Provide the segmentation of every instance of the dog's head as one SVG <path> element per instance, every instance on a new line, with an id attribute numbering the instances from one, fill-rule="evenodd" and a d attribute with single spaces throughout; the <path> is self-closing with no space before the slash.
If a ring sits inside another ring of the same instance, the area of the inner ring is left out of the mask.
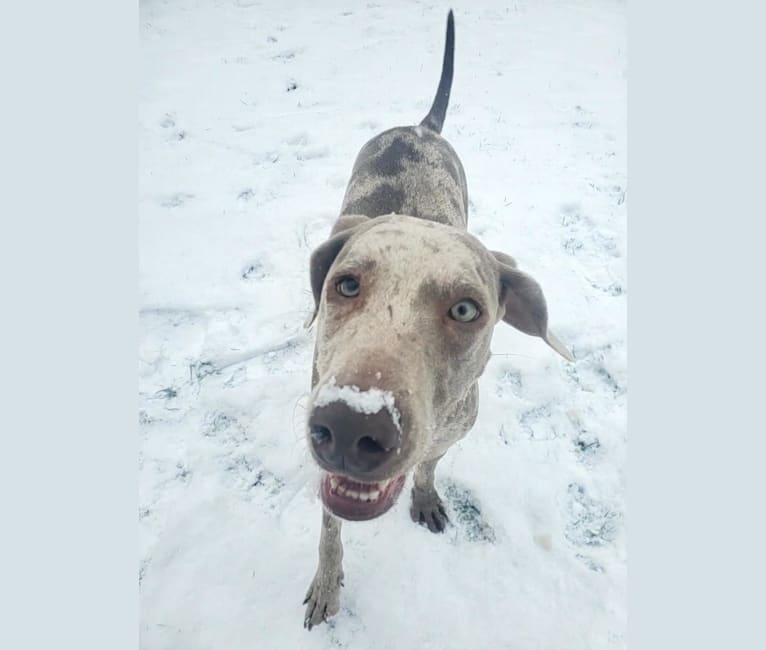
<path id="1" fill-rule="evenodd" d="M 572 356 L 548 330 L 546 302 L 538 282 L 517 269 L 512 257 L 487 250 L 477 239 L 460 229 L 406 216 L 393 215 L 371 219 L 359 216 L 343 216 L 336 224 L 331 238 L 316 249 L 311 258 L 311 283 L 314 296 L 317 336 L 307 434 L 312 455 L 325 472 L 320 490 L 325 505 L 336 514 L 347 519 L 371 519 L 390 509 L 402 488 L 407 472 L 423 459 L 488 362 L 493 328 L 501 320 L 528 334 L 540 337 L 569 360 Z"/>

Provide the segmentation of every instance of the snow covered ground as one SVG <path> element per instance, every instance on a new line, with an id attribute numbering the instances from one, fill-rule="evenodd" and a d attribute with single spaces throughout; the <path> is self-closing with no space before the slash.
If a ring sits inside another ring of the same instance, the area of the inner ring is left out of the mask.
<path id="1" fill-rule="evenodd" d="M 438 648 L 593 649 L 625 647 L 626 601 L 625 459 L 626 453 L 626 28 L 624 3 L 604 1 L 420 2 L 157 0 L 140 4 L 141 62 L 140 117 L 140 284 L 139 487 L 141 643 L 143 649 L 337 648 L 376 649 Z M 387 127 L 417 123 L 428 111 L 439 79 L 447 9 L 456 10 L 456 70 L 444 132 L 463 160 L 470 190 L 469 229 L 490 248 L 509 252 L 541 283 L 548 297 L 552 326 L 578 358 L 570 365 L 539 341 L 501 325 L 496 328 L 492 359 L 482 379 L 480 416 L 470 435 L 454 447 L 437 468 L 437 483 L 454 525 L 441 537 L 411 523 L 408 512 L 409 487 L 393 510 L 378 520 L 343 527 L 345 580 L 341 613 L 328 625 L 304 631 L 302 599 L 316 568 L 320 518 L 317 477 L 302 436 L 310 377 L 312 334 L 301 327 L 312 306 L 308 277 L 308 254 L 326 237 L 338 212 L 355 154 L 368 138 Z"/>

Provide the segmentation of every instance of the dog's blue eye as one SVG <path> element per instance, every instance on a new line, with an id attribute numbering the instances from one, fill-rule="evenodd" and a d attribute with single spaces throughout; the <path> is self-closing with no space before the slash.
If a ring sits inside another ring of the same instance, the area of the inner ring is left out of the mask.
<path id="1" fill-rule="evenodd" d="M 346 297 L 354 297 L 358 295 L 360 290 L 360 286 L 358 281 L 351 277 L 345 277 L 338 282 L 335 289 L 342 295 Z"/>
<path id="2" fill-rule="evenodd" d="M 461 322 L 470 322 L 476 320 L 480 315 L 480 311 L 478 306 L 474 301 L 466 299 L 458 302 L 450 308 L 449 313 L 451 319 Z"/>

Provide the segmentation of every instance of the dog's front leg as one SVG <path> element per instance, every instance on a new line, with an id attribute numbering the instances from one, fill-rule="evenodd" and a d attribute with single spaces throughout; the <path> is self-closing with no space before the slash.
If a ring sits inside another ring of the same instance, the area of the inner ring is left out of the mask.
<path id="1" fill-rule="evenodd" d="M 339 600 L 343 577 L 342 564 L 343 551 L 341 539 L 341 521 L 332 515 L 323 508 L 322 521 L 319 549 L 319 564 L 314 578 L 307 592 L 304 602 L 307 606 L 304 622 L 304 627 L 310 629 L 337 613 L 339 609 Z"/>
<path id="2" fill-rule="evenodd" d="M 434 486 L 434 470 L 441 457 L 419 463 L 414 473 L 414 483 L 412 491 L 412 501 L 410 511 L 412 520 L 428 527 L 431 532 L 443 532 L 449 520 L 441 499 Z"/>

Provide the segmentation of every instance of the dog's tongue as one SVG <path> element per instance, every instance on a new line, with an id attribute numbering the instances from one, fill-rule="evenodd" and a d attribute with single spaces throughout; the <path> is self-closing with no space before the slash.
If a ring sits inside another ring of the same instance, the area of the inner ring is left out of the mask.
<path id="1" fill-rule="evenodd" d="M 392 479 L 375 483 L 358 482 L 342 476 L 326 473 L 322 479 L 320 493 L 324 505 L 335 515 L 348 520 L 358 521 L 373 519 L 383 514 L 393 506 L 402 490 L 405 480 L 405 475 L 401 475 Z"/>

